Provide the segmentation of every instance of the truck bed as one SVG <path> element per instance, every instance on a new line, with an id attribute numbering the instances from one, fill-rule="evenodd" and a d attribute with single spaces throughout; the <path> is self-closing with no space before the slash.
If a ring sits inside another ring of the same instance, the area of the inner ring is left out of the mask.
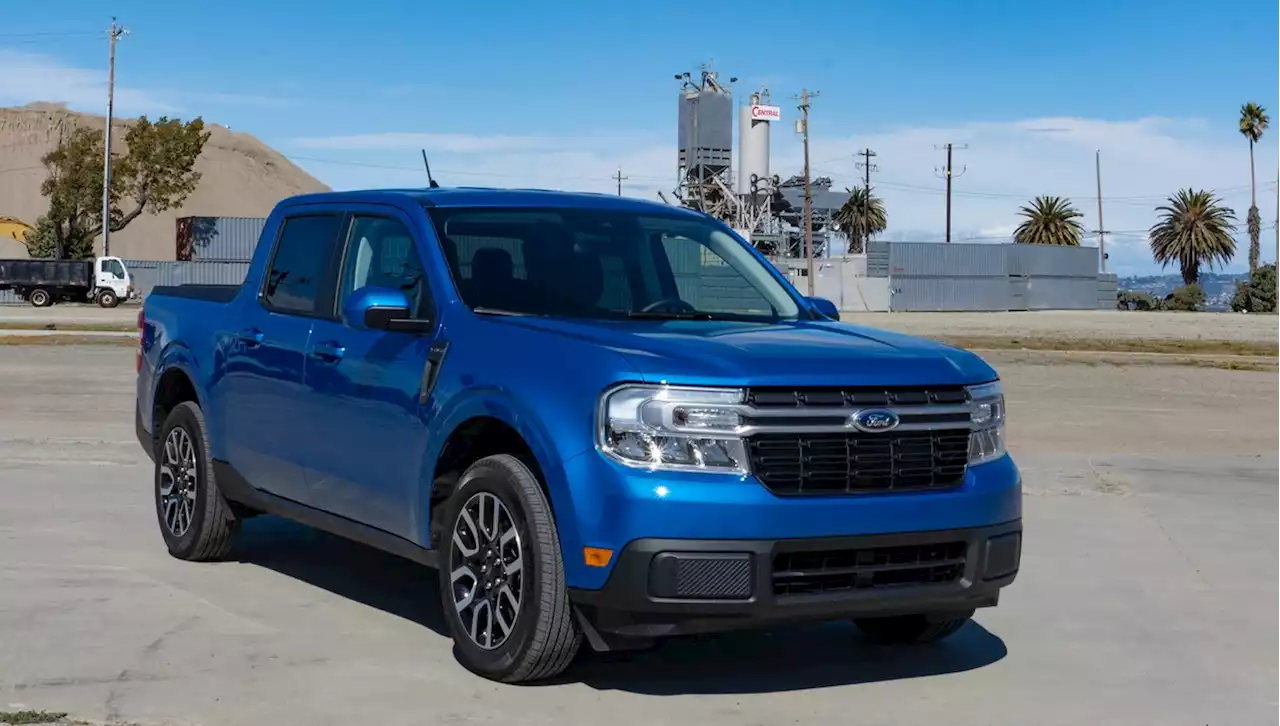
<path id="1" fill-rule="evenodd" d="M 238 295 L 242 285 L 185 284 L 173 286 L 157 286 L 151 290 L 150 296 L 162 296 L 222 303 L 229 303 Z"/>

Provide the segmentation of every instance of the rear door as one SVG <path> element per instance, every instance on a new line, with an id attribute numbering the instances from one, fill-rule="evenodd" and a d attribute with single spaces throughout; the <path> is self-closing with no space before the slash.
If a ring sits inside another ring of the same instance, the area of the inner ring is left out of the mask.
<path id="1" fill-rule="evenodd" d="M 308 491 L 299 461 L 310 453 L 313 423 L 306 408 L 304 372 L 312 326 L 323 312 L 331 309 L 336 266 L 333 261 L 344 216 L 340 213 L 306 213 L 286 217 L 279 232 L 258 296 L 241 309 L 234 338 L 227 350 L 223 399 L 226 406 L 226 436 L 228 461 L 255 487 L 300 503 L 309 503 Z"/>
<path id="2" fill-rule="evenodd" d="M 313 437 L 303 467 L 315 507 L 409 539 L 413 536 L 414 494 L 421 483 L 423 455 L 427 442 L 426 407 L 419 397 L 433 336 L 351 328 L 336 319 L 315 319 L 305 367 L 307 405 L 314 413 L 308 425 Z M 417 317 L 438 320 L 424 271 L 423 240 L 415 238 L 410 220 L 396 208 L 371 205 L 352 208 L 345 229 L 345 245 L 333 310 L 340 311 L 348 295 L 364 286 L 404 289 L 409 296 Z"/>

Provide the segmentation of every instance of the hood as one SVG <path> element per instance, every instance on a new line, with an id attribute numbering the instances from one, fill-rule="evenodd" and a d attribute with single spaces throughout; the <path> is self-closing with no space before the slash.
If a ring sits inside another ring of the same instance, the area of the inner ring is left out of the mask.
<path id="1" fill-rule="evenodd" d="M 680 384 L 740 386 L 762 386 L 959 385 L 986 382 L 996 378 L 996 372 L 977 355 L 932 341 L 875 329 L 832 322 L 796 321 L 769 324 L 725 321 L 612 321 L 502 317 L 503 323 L 578 339 L 613 350 L 635 365 L 646 382 Z"/>

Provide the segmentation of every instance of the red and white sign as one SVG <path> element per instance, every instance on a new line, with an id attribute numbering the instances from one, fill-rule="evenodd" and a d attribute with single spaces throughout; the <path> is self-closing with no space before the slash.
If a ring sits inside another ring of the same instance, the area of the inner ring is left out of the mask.
<path id="1" fill-rule="evenodd" d="M 750 108 L 750 117 L 754 120 L 759 120 L 776 121 L 781 120 L 781 107 L 765 105 L 752 105 Z"/>

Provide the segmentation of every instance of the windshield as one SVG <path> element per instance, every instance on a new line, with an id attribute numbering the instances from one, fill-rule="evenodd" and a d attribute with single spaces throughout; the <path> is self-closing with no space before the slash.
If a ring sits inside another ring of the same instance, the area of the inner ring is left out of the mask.
<path id="1" fill-rule="evenodd" d="M 467 305 L 480 312 L 611 319 L 723 319 L 767 321 L 797 318 L 802 311 L 784 286 L 737 240 L 715 222 L 681 215 L 645 214 L 632 211 L 567 209 L 428 208 L 460 294 Z"/>

